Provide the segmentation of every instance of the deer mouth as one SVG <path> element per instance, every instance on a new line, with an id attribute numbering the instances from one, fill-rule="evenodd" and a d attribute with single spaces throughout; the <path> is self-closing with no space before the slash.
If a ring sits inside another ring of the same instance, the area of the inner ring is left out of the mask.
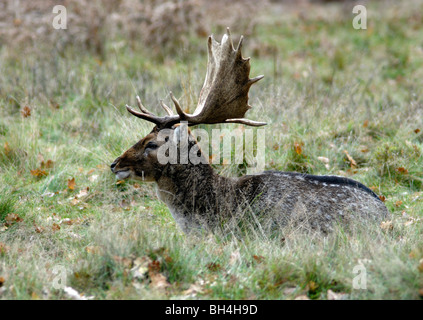
<path id="1" fill-rule="evenodd" d="M 125 179 L 129 177 L 131 173 L 129 169 L 125 170 L 123 170 L 115 172 L 117 178 L 121 180 Z"/>

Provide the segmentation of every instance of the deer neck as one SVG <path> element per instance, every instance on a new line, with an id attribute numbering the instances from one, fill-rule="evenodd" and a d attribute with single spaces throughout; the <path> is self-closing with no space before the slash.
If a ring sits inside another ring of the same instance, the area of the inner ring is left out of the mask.
<path id="1" fill-rule="evenodd" d="M 217 216 L 221 210 L 216 204 L 222 200 L 222 195 L 228 193 L 223 190 L 228 190 L 232 185 L 232 179 L 226 178 L 218 175 L 209 164 L 199 164 L 195 165 L 189 164 L 179 165 L 168 165 L 163 171 L 161 176 L 156 180 L 157 184 L 157 195 L 169 208 L 173 217 L 182 229 L 187 232 L 199 226 L 198 217 L 204 216 L 208 214 L 213 217 Z"/>

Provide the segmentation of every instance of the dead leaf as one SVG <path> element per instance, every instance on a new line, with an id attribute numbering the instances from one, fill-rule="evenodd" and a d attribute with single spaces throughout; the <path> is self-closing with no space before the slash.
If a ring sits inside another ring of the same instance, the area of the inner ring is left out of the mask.
<path id="1" fill-rule="evenodd" d="M 93 296 L 87 297 L 79 293 L 74 289 L 70 287 L 66 287 L 63 289 L 67 297 L 74 300 L 90 300 L 94 298 Z"/>
<path id="2" fill-rule="evenodd" d="M 395 206 L 398 207 L 399 207 L 404 203 L 400 200 L 399 200 L 395 202 Z"/>
<path id="3" fill-rule="evenodd" d="M 329 289 L 327 292 L 327 299 L 330 300 L 344 300 L 346 299 L 348 295 L 345 293 L 337 293 Z"/>
<path id="4" fill-rule="evenodd" d="M 297 154 L 300 155 L 302 154 L 302 146 L 305 144 L 296 142 L 294 144 L 294 149 Z"/>
<path id="5" fill-rule="evenodd" d="M 9 142 L 5 142 L 4 147 L 4 151 L 6 156 L 10 154 L 9 153 L 11 152 L 11 149 L 8 143 Z"/>
<path id="6" fill-rule="evenodd" d="M 204 293 L 204 289 L 199 285 L 194 283 L 193 285 L 192 283 L 188 289 L 183 291 L 182 294 L 185 296 L 190 296 L 192 297 L 198 295 L 196 294 L 200 294 Z"/>
<path id="7" fill-rule="evenodd" d="M 408 170 L 403 167 L 400 167 L 395 170 L 398 171 L 400 173 L 404 174 L 408 174 Z"/>
<path id="8" fill-rule="evenodd" d="M 159 273 L 155 273 L 151 275 L 150 276 L 151 281 L 150 286 L 155 289 L 161 290 L 165 289 L 170 286 L 169 282 L 168 282 L 166 277 L 163 274 Z"/>
<path id="9" fill-rule="evenodd" d="M 316 282 L 312 281 L 309 281 L 306 287 L 308 291 L 314 293 L 317 289 L 319 286 Z"/>
<path id="10" fill-rule="evenodd" d="M 73 179 L 68 179 L 67 182 L 68 187 L 70 190 L 74 190 L 76 185 L 75 180 L 75 178 L 71 178 Z"/>
<path id="11" fill-rule="evenodd" d="M 38 233 L 42 233 L 44 230 L 45 229 L 39 226 L 35 225 L 34 224 L 35 231 Z"/>
<path id="12" fill-rule="evenodd" d="M 261 263 L 265 261 L 265 258 L 262 256 L 253 255 L 253 258 L 256 263 Z"/>
<path id="13" fill-rule="evenodd" d="M 52 225 L 52 229 L 53 231 L 57 231 L 60 230 L 60 226 L 56 223 L 53 223 Z"/>
<path id="14" fill-rule="evenodd" d="M 132 275 L 133 278 L 141 280 L 145 278 L 148 272 L 148 265 L 153 261 L 147 256 L 145 256 L 141 258 L 140 257 L 136 258 L 133 262 L 133 267 L 130 271 Z"/>
<path id="15" fill-rule="evenodd" d="M 241 257 L 239 249 L 238 249 L 234 251 L 233 251 L 230 256 L 229 260 L 229 264 L 232 265 L 234 265 L 240 262 L 241 261 Z"/>
<path id="16" fill-rule="evenodd" d="M 23 219 L 19 217 L 16 213 L 10 213 L 5 217 L 6 225 L 7 226 L 9 226 L 13 224 L 13 223 L 22 222 L 23 220 Z"/>
<path id="17" fill-rule="evenodd" d="M 89 192 L 89 187 L 83 189 L 74 197 L 78 199 L 79 199 L 83 198 L 87 196 Z"/>
<path id="18" fill-rule="evenodd" d="M 5 278 L 4 277 L 0 277 L 0 287 L 2 287 L 3 286 L 5 282 Z"/>
<path id="19" fill-rule="evenodd" d="M 100 247 L 98 246 L 87 246 L 85 249 L 87 253 L 96 254 L 98 254 L 100 251 Z"/>
<path id="20" fill-rule="evenodd" d="M 215 272 L 221 270 L 222 268 L 220 264 L 212 262 L 212 263 L 207 264 L 206 266 L 210 271 Z"/>
<path id="21" fill-rule="evenodd" d="M 423 259 L 420 259 L 418 267 L 418 270 L 421 272 L 423 272 Z"/>
<path id="22" fill-rule="evenodd" d="M 287 288 L 286 288 L 283 290 L 283 294 L 286 295 L 292 295 L 297 289 L 297 287 L 289 287 Z"/>
<path id="23" fill-rule="evenodd" d="M 131 267 L 133 263 L 132 259 L 130 258 L 117 256 L 113 256 L 113 259 L 117 262 L 121 264 L 126 268 L 131 268 Z"/>
<path id="24" fill-rule="evenodd" d="M 31 108 L 29 106 L 25 106 L 21 111 L 22 116 L 25 118 L 29 117 L 30 115 L 31 117 Z"/>
<path id="25" fill-rule="evenodd" d="M 381 229 L 386 230 L 393 230 L 393 224 L 392 220 L 388 220 L 390 221 L 385 221 L 381 222 L 381 226 L 380 224 Z"/>
<path id="26" fill-rule="evenodd" d="M 88 178 L 90 182 L 94 182 L 98 179 L 99 175 L 93 175 Z"/>
<path id="27" fill-rule="evenodd" d="M 30 170 L 31 174 L 36 177 L 39 178 L 44 177 L 42 176 L 47 176 L 48 174 L 45 170 L 37 169 L 33 170 Z"/>
<path id="28" fill-rule="evenodd" d="M 350 156 L 347 150 L 344 150 L 344 152 L 347 158 L 350 163 L 351 168 L 353 168 L 357 166 L 357 164 L 355 160 Z"/>
<path id="29" fill-rule="evenodd" d="M 294 300 L 310 300 L 310 298 L 306 295 L 299 295 L 301 296 L 297 296 Z"/>
<path id="30" fill-rule="evenodd" d="M 320 155 L 317 159 L 322 162 L 326 164 L 330 163 L 329 162 L 329 158 L 321 156 Z"/>
<path id="31" fill-rule="evenodd" d="M 366 128 L 368 127 L 369 121 L 367 120 L 365 120 L 363 124 L 363 127 Z"/>
<path id="32" fill-rule="evenodd" d="M 71 205 L 73 205 L 74 206 L 80 203 L 82 201 L 80 200 L 76 197 L 75 197 L 70 201 Z"/>
<path id="33" fill-rule="evenodd" d="M 153 260 L 148 264 L 148 268 L 149 274 L 158 273 L 160 272 L 161 266 L 159 261 L 155 260 Z"/>
<path id="34" fill-rule="evenodd" d="M 382 202 L 385 202 L 386 201 L 386 197 L 382 195 L 380 195 L 379 198 Z"/>
<path id="35" fill-rule="evenodd" d="M 45 162 L 46 161 L 41 161 L 41 165 L 40 166 L 41 168 L 45 168 L 49 169 L 53 167 L 54 162 L 52 160 L 48 160 Z"/>
<path id="36" fill-rule="evenodd" d="M 420 128 L 419 130 L 418 128 L 413 131 L 417 134 L 420 132 Z"/>

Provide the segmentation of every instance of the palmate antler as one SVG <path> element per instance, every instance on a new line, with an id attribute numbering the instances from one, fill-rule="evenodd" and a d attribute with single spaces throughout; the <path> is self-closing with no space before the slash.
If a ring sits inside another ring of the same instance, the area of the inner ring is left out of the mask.
<path id="1" fill-rule="evenodd" d="M 136 111 L 127 105 L 127 110 L 132 114 L 138 117 L 156 124 L 160 129 L 169 127 L 181 121 L 187 121 L 189 126 L 200 124 L 235 123 L 240 123 L 252 126 L 261 126 L 267 124 L 264 122 L 258 122 L 250 120 L 244 118 L 245 113 L 252 107 L 248 104 L 248 94 L 250 86 L 264 77 L 260 76 L 251 79 L 249 78 L 250 68 L 249 58 L 243 59 L 241 52 L 243 39 L 242 35 L 236 49 L 234 49 L 229 29 L 229 27 L 220 44 L 211 35 L 208 40 L 208 59 L 207 72 L 204 84 L 200 94 L 198 104 L 193 114 L 188 114 L 184 112 L 179 103 L 172 93 L 169 93 L 177 111 L 177 115 L 173 114 L 170 108 L 161 101 L 161 105 L 169 115 L 163 117 L 159 117 L 151 113 L 143 106 L 139 97 L 137 95 L 137 100 L 138 106 L 141 112 Z"/>

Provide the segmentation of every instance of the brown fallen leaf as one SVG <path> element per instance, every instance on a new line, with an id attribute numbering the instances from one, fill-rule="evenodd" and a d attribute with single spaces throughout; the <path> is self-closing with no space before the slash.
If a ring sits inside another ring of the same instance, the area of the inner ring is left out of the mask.
<path id="1" fill-rule="evenodd" d="M 387 230 L 393 230 L 393 224 L 392 220 L 388 220 L 390 221 L 385 221 L 381 222 L 380 227 L 382 228 L 380 229 Z"/>
<path id="2" fill-rule="evenodd" d="M 165 289 L 170 286 L 169 282 L 168 282 L 166 277 L 163 274 L 159 273 L 153 273 L 155 274 L 151 274 L 150 277 L 151 281 L 150 286 L 155 289 L 161 290 Z"/>
<path id="3" fill-rule="evenodd" d="M 399 207 L 404 203 L 400 200 L 399 200 L 395 202 L 395 206 L 398 207 Z"/>
<path id="4" fill-rule="evenodd" d="M 53 231 L 57 231 L 61 229 L 59 225 L 60 224 L 54 223 L 52 225 L 52 229 Z"/>
<path id="5" fill-rule="evenodd" d="M 215 272 L 221 270 L 222 268 L 220 264 L 212 262 L 212 263 L 207 264 L 206 266 L 210 271 Z"/>
<path id="6" fill-rule="evenodd" d="M 38 169 L 32 170 L 30 170 L 31 174 L 36 177 L 40 178 L 44 176 L 46 176 L 49 174 L 44 170 L 43 170 L 36 168 Z"/>
<path id="7" fill-rule="evenodd" d="M 88 187 L 86 188 L 85 188 L 81 190 L 80 191 L 75 197 L 75 198 L 79 199 L 83 198 L 87 196 L 89 192 L 89 187 Z"/>
<path id="8" fill-rule="evenodd" d="M 418 270 L 421 272 L 423 272 L 423 259 L 420 259 L 419 262 L 418 266 Z"/>
<path id="9" fill-rule="evenodd" d="M 73 179 L 68 179 L 67 181 L 68 189 L 73 190 L 74 190 L 76 186 L 75 179 L 76 178 L 71 178 Z"/>
<path id="10" fill-rule="evenodd" d="M 10 153 L 11 151 L 11 149 L 9 145 L 8 142 L 5 142 L 4 147 L 4 152 L 7 157 Z"/>
<path id="11" fill-rule="evenodd" d="M 159 261 L 157 260 L 153 260 L 148 264 L 148 268 L 149 274 L 158 273 L 160 272 L 161 266 Z"/>
<path id="12" fill-rule="evenodd" d="M 96 254 L 98 254 L 100 251 L 100 247 L 98 246 L 87 246 L 85 249 L 87 253 Z"/>
<path id="13" fill-rule="evenodd" d="M 300 155 L 302 154 L 302 146 L 305 144 L 296 142 L 294 144 L 294 149 L 297 154 Z"/>
<path id="14" fill-rule="evenodd" d="M 0 276 L 0 287 L 2 287 L 3 286 L 5 282 L 5 278 Z"/>
<path id="15" fill-rule="evenodd" d="M 71 205 L 73 205 L 74 206 L 80 203 L 82 201 L 80 200 L 76 197 L 75 197 L 70 201 Z"/>
<path id="16" fill-rule="evenodd" d="M 204 289 L 199 285 L 194 283 L 193 285 L 192 283 L 188 289 L 183 291 L 182 294 L 185 296 L 197 296 L 195 295 L 204 293 Z"/>
<path id="17" fill-rule="evenodd" d="M 145 257 L 137 257 L 133 262 L 133 267 L 130 271 L 132 275 L 132 277 L 136 279 L 141 280 L 145 279 L 148 272 L 148 265 L 153 261 L 147 256 L 143 256 Z"/>
<path id="18" fill-rule="evenodd" d="M 297 287 L 289 287 L 287 288 L 286 288 L 283 290 L 283 294 L 286 295 L 292 295 L 297 289 Z"/>
<path id="19" fill-rule="evenodd" d="M 42 233 L 44 230 L 44 228 L 36 225 L 34 225 L 35 231 L 38 233 Z"/>
<path id="20" fill-rule="evenodd" d="M 327 299 L 330 300 L 344 300 L 346 299 L 348 295 L 345 293 L 337 293 L 329 289 L 327 292 Z"/>
<path id="21" fill-rule="evenodd" d="M 19 217 L 16 213 L 10 213 L 5 217 L 6 225 L 9 226 L 13 224 L 13 223 L 22 222 L 23 220 L 23 219 Z"/>
<path id="22" fill-rule="evenodd" d="M 357 166 L 357 164 L 355 160 L 350 156 L 347 150 L 344 150 L 344 152 L 347 158 L 350 163 L 351 168 L 353 168 Z"/>
<path id="23" fill-rule="evenodd" d="M 22 116 L 25 118 L 29 117 L 30 115 L 31 117 L 31 108 L 29 106 L 25 106 L 21 111 Z"/>
<path id="24" fill-rule="evenodd" d="M 48 160 L 46 161 L 41 161 L 40 167 L 43 168 L 45 168 L 49 169 L 53 167 L 54 162 L 52 160 Z"/>
<path id="25" fill-rule="evenodd" d="M 240 262 L 241 262 L 241 257 L 239 249 L 238 249 L 234 251 L 233 251 L 230 256 L 229 260 L 229 264 L 232 265 L 234 265 Z"/>
<path id="26" fill-rule="evenodd" d="M 396 172 L 397 171 L 400 173 L 404 174 L 408 174 L 408 170 L 403 167 L 398 167 L 400 168 L 396 168 Z"/>
<path id="27" fill-rule="evenodd" d="M 306 295 L 302 295 L 295 297 L 294 301 L 295 300 L 310 300 L 310 298 Z"/>
<path id="28" fill-rule="evenodd" d="M 118 256 L 113 256 L 113 260 L 120 264 L 121 264 L 126 268 L 131 268 L 133 264 L 133 262 L 131 258 Z"/>
<path id="29" fill-rule="evenodd" d="M 265 261 L 265 258 L 262 256 L 252 255 L 254 256 L 252 256 L 254 260 L 252 261 L 255 261 L 257 263 L 261 263 Z"/>

